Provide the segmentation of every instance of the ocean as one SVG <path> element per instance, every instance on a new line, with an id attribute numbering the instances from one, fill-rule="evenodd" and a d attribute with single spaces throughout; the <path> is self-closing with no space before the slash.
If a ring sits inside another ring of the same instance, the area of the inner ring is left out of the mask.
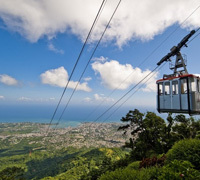
<path id="1" fill-rule="evenodd" d="M 49 123 L 55 110 L 56 106 L 54 105 L 23 105 L 19 104 L 19 105 L 15 104 L 17 105 L 1 105 L 0 108 L 0 122 L 6 123 L 27 122 L 48 123 Z M 106 108 L 101 108 L 97 111 L 90 115 L 93 111 L 95 107 L 90 107 L 70 106 L 65 112 L 60 122 L 62 122 L 67 125 L 75 126 L 80 123 L 83 122 L 91 122 L 95 120 Z M 124 109 L 121 113 L 117 113 L 110 119 L 105 122 L 109 122 L 114 121 L 116 122 L 120 122 L 121 117 L 126 114 Z M 60 107 L 57 112 L 55 117 L 52 123 L 57 123 L 58 120 L 62 112 L 64 107 Z M 108 115 L 103 118 L 103 117 L 98 121 L 101 122 L 105 120 L 105 119 Z"/>
<path id="2" fill-rule="evenodd" d="M 28 104 L 24 105 L 20 104 L 16 104 L 14 105 L 0 105 L 0 123 L 7 123 L 28 122 L 45 123 L 49 123 L 52 117 L 54 110 L 55 112 L 56 105 L 34 105 Z M 109 107 L 104 107 L 99 109 L 92 114 L 90 113 L 94 111 L 95 107 L 91 106 L 69 106 L 63 116 L 60 122 L 59 126 L 76 126 L 83 122 L 91 122 L 96 121 L 96 119 Z M 114 109 L 110 111 L 99 119 L 97 122 L 120 122 L 120 119 L 127 114 L 129 110 L 134 110 L 135 108 L 126 107 L 122 107 L 121 109 L 116 112 L 108 119 L 107 118 L 114 110 Z M 60 107 L 57 112 L 55 117 L 52 123 L 57 123 L 58 120 L 62 112 L 64 107 Z M 148 110 L 143 108 L 138 108 L 141 112 L 145 112 Z M 156 110 L 151 109 L 147 109 L 150 111 L 156 112 Z"/>

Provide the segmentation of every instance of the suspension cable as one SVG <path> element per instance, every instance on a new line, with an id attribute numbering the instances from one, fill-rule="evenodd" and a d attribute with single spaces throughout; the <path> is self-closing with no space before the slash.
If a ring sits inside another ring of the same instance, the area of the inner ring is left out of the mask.
<path id="1" fill-rule="evenodd" d="M 145 84 L 146 83 L 157 73 L 157 71 L 155 72 L 142 84 L 132 93 L 129 97 L 116 108 L 107 118 L 103 121 L 102 122 L 100 125 L 104 123 L 106 121 L 119 109 L 133 96 L 137 91 L 138 93 L 138 89 L 139 91 Z M 166 62 L 163 64 L 162 65 L 158 70 L 162 69 L 163 67 L 166 63 Z"/>
<path id="2" fill-rule="evenodd" d="M 56 107 L 51 119 L 48 127 L 46 133 L 48 136 L 48 132 L 53 120 L 55 116 L 59 106 L 62 100 L 66 90 L 71 79 L 78 63 L 83 52 L 83 50 L 84 50 L 89 38 L 96 23 L 100 14 L 102 9 L 103 9 L 104 5 L 105 2 L 106 4 L 106 0 L 103 0 L 97 14 L 88 34 L 84 43 L 77 59 L 72 71 L 65 87 L 62 94 Z"/>
<path id="3" fill-rule="evenodd" d="M 188 45 L 190 43 L 196 38 L 200 35 L 200 32 L 192 38 L 187 44 Z M 199 27 L 196 31 L 196 32 L 199 31 L 200 28 Z"/>
<path id="4" fill-rule="evenodd" d="M 59 118 L 58 122 L 57 122 L 55 127 L 54 130 L 56 129 L 58 125 L 61 120 L 62 117 L 70 102 L 80 82 L 87 68 L 95 53 L 104 35 L 110 24 L 110 23 L 114 16 L 121 2 L 121 0 L 120 0 L 117 5 L 111 17 L 104 30 L 97 44 L 96 45 L 95 49 L 94 49 L 92 54 L 89 59 L 80 77 L 71 95 L 63 111 L 62 112 L 60 117 Z"/>
<path id="5" fill-rule="evenodd" d="M 178 30 L 179 26 L 183 25 L 200 7 L 200 5 L 192 11 L 180 24 L 180 25 L 173 30 L 157 47 L 138 65 L 138 67 L 142 67 L 140 66 L 142 65 L 157 51 L 169 38 Z M 117 87 L 107 96 L 105 97 L 110 97 L 115 91 L 119 89 L 122 84 L 129 78 L 133 75 L 133 72 L 131 73 L 120 83 L 118 87 Z M 96 107 L 84 120 L 85 121 L 93 114 L 97 111 L 96 110 L 100 108 L 101 106 L 105 101 L 105 99 L 103 99 Z M 192 40 L 188 42 L 188 44 L 194 39 L 197 37 L 195 36 Z M 199 29 L 196 31 L 197 32 Z M 200 33 L 197 35 L 198 36 Z"/>
<path id="6" fill-rule="evenodd" d="M 140 84 L 148 77 L 155 71 L 156 71 L 156 70 L 159 66 L 159 65 L 153 69 L 154 70 L 149 73 L 135 85 L 127 92 L 120 98 L 112 105 L 105 111 L 97 118 L 96 117 L 95 121 L 94 120 L 91 124 L 99 120 L 102 116 L 103 116 L 111 109 L 124 98 L 133 90 Z"/>

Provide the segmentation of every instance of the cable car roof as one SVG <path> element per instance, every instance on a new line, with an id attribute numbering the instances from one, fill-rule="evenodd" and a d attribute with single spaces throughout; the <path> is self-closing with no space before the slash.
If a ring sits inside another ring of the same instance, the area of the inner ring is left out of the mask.
<path id="1" fill-rule="evenodd" d="M 160 79 L 156 81 L 156 83 L 168 80 L 179 79 L 177 78 L 181 79 L 179 78 L 189 77 L 193 77 L 198 78 L 200 77 L 193 74 L 183 74 L 185 75 L 176 76 L 172 76 L 168 78 Z"/>

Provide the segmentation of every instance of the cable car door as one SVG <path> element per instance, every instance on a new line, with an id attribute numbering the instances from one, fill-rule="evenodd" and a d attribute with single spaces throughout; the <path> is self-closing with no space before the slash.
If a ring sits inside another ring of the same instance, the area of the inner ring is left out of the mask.
<path id="1" fill-rule="evenodd" d="M 166 81 L 168 82 L 164 82 L 164 102 L 163 100 L 164 104 L 164 109 L 171 109 L 171 96 L 170 85 L 170 81 Z"/>
<path id="2" fill-rule="evenodd" d="M 180 110 L 180 102 L 179 87 L 178 80 L 174 80 L 173 82 L 172 80 L 172 109 L 175 110 Z"/>
<path id="3" fill-rule="evenodd" d="M 181 100 L 181 110 L 188 110 L 188 84 L 187 86 L 188 83 L 187 78 L 183 78 L 182 80 L 181 78 L 181 86 L 180 84 L 181 88 L 180 86 L 181 90 L 181 94 L 180 92 Z"/>

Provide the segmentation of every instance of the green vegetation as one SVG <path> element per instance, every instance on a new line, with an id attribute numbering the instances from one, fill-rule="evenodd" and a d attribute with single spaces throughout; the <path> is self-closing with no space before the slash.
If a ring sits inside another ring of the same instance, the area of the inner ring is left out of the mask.
<path id="1" fill-rule="evenodd" d="M 92 173 L 98 171 L 100 176 L 105 164 L 109 165 L 110 162 L 115 162 L 124 157 L 127 152 L 119 148 L 109 148 L 101 147 L 97 148 L 93 147 L 84 147 L 80 148 L 70 147 L 66 147 L 68 142 L 64 143 L 60 141 L 69 134 L 63 134 L 64 131 L 61 128 L 61 135 L 56 137 L 57 141 L 51 142 L 52 137 L 45 137 L 44 133 L 39 133 L 37 132 L 46 126 L 44 124 L 38 125 L 40 124 L 24 123 L 18 123 L 14 124 L 3 124 L 1 127 L 3 133 L 0 133 L 1 138 L 0 155 L 0 172 L 3 178 L 12 179 L 22 178 L 27 179 L 79 179 L 85 176 L 90 172 Z M 72 132 L 77 134 L 79 134 L 75 132 L 80 130 L 78 129 L 72 129 Z M 112 125 L 117 130 L 118 126 L 115 124 Z M 101 131 L 97 130 L 97 134 L 101 135 Z M 111 124 L 103 126 L 103 128 L 108 126 L 111 127 Z M 97 138 L 99 137 L 103 140 L 101 136 L 93 136 Z M 21 133 L 25 131 L 29 132 L 25 134 Z M 63 146 L 58 147 L 59 142 Z M 110 128 L 110 133 L 114 129 Z M 35 129 L 35 126 L 38 126 L 38 129 Z M 15 129 L 12 134 L 12 128 Z M 9 133 L 7 134 L 4 133 L 9 131 Z M 114 141 L 113 144 L 117 144 Z M 11 175 L 8 176 L 9 172 Z M 31 128 L 32 124 L 34 126 Z M 77 143 L 78 145 L 81 143 Z"/>
<path id="2" fill-rule="evenodd" d="M 24 172 L 24 169 L 22 168 L 17 167 L 13 166 L 14 167 L 9 168 L 11 167 L 6 168 L 0 172 L 0 180 L 15 180 L 13 179 L 18 180 L 24 180 L 24 174 L 23 176 Z"/>
<path id="3" fill-rule="evenodd" d="M 104 148 L 105 149 L 99 148 L 92 148 L 88 149 L 88 148 L 84 149 L 84 148 L 79 149 L 71 148 L 68 148 L 53 152 L 43 151 L 37 151 L 21 155 L 5 156 L 7 157 L 0 158 L 0 162 L 1 172 L 4 173 L 5 169 L 14 167 L 25 169 L 23 174 L 25 179 L 39 179 L 44 178 L 50 176 L 54 177 L 54 179 L 59 178 L 67 179 L 72 176 L 75 180 L 79 178 L 88 172 L 97 169 L 101 169 L 105 168 L 105 164 L 112 161 L 113 163 L 119 159 L 118 153 L 123 156 L 126 153 L 119 149 L 116 149 L 118 152 L 116 153 L 115 149 Z"/>
<path id="4" fill-rule="evenodd" d="M 102 180 L 114 180 L 122 179 L 131 180 L 135 179 L 142 180 L 159 179 L 157 180 L 168 179 L 189 179 L 187 180 L 196 179 L 200 179 L 200 142 L 199 138 L 200 124 L 200 120 L 196 121 L 191 117 L 187 118 L 183 115 L 178 115 L 173 118 L 171 114 L 169 114 L 166 122 L 161 118 L 152 112 L 148 112 L 145 114 L 141 113 L 136 109 L 134 111 L 130 111 L 126 116 L 121 119 L 123 122 L 129 123 L 120 127 L 119 126 L 119 130 L 123 130 L 125 134 L 129 133 L 133 136 L 128 140 L 130 141 L 125 143 L 124 147 L 132 149 L 128 159 L 130 164 L 127 166 L 118 168 L 113 171 L 108 171 L 102 175 L 99 179 Z M 139 160 L 139 162 L 135 160 Z"/>
<path id="5" fill-rule="evenodd" d="M 154 166 L 156 167 L 143 168 L 139 170 L 133 168 L 127 167 L 123 169 L 121 168 L 111 172 L 107 172 L 103 175 L 101 176 L 100 180 L 119 180 L 123 179 L 130 180 L 150 180 L 154 179 L 161 180 L 182 180 L 180 179 L 196 180 L 200 178 L 200 172 L 193 168 L 193 166 L 190 162 L 186 161 L 179 161 L 175 160 L 162 167 Z"/>
<path id="6" fill-rule="evenodd" d="M 200 170 L 200 140 L 198 139 L 186 139 L 178 142 L 168 151 L 167 156 L 168 157 L 167 161 L 169 162 L 175 160 L 186 160 L 192 163 L 193 166 L 194 164 L 194 168 Z"/>
<path id="7" fill-rule="evenodd" d="M 92 131 L 87 128 L 87 124 L 78 129 L 71 129 L 71 131 L 66 131 L 62 130 L 59 134 L 49 137 L 37 133 L 42 130 L 46 126 L 37 124 L 33 126 L 26 124 L 24 129 L 22 125 L 4 124 L 0 126 L 1 131 L 0 135 L 1 139 L 0 156 L 0 179 L 32 179 L 55 180 L 114 180 L 120 180 L 124 179 L 129 180 L 148 180 L 155 179 L 160 180 L 167 179 L 171 180 L 176 179 L 195 180 L 200 178 L 200 120 L 195 120 L 191 117 L 188 118 L 183 115 L 178 115 L 174 117 L 169 113 L 166 121 L 152 112 L 147 112 L 145 115 L 136 109 L 132 111 L 129 111 L 127 115 L 120 120 L 124 123 L 118 126 L 115 124 L 102 126 L 100 129 L 98 125 L 93 127 Z M 72 141 L 63 141 L 65 135 L 70 135 L 71 138 L 76 138 L 77 147 L 68 146 Z M 99 147 L 86 147 L 85 145 L 92 141 L 90 136 L 95 140 Z M 123 149 L 118 147 L 119 143 L 123 139 L 119 136 L 119 132 L 123 138 L 125 134 L 125 136 L 128 141 L 124 143 Z M 113 137 L 117 137 L 115 141 L 108 140 L 106 136 L 110 133 Z M 93 132 L 97 135 L 90 135 L 88 134 Z M 52 137 L 57 139 L 53 141 L 50 141 Z M 108 130 L 107 127 L 114 127 Z M 15 127 L 15 131 L 11 130 Z M 81 143 L 85 143 L 82 147 Z M 116 136 L 115 133 L 113 128 L 115 128 Z"/>
<path id="8" fill-rule="evenodd" d="M 147 112 L 146 114 L 140 113 L 136 108 L 134 111 L 130 111 L 126 116 L 121 119 L 122 122 L 127 122 L 129 123 L 120 127 L 119 126 L 119 130 L 123 130 L 126 135 L 128 129 L 132 136 L 124 147 L 131 148 L 132 150 L 131 155 L 134 160 L 140 160 L 147 157 L 156 156 L 160 154 L 167 153 L 174 143 L 180 140 L 188 138 L 194 138 L 197 136 L 200 129 L 200 120 L 196 121 L 191 117 L 187 118 L 183 115 L 178 115 L 173 118 L 170 113 L 167 118 L 167 123 L 163 119 L 152 112 Z"/>

